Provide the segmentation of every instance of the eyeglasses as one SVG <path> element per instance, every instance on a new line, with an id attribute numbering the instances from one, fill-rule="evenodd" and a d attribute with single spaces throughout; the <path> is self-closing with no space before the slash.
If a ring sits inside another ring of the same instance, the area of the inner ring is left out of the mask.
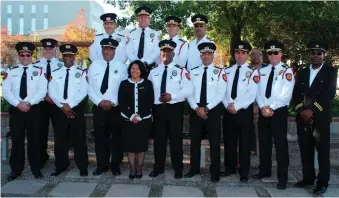
<path id="1" fill-rule="evenodd" d="M 260 53 L 250 53 L 251 56 L 258 57 L 263 55 Z"/>
<path id="2" fill-rule="evenodd" d="M 25 54 L 27 55 L 20 55 L 20 57 L 31 57 L 31 55 L 29 54 Z"/>
<path id="3" fill-rule="evenodd" d="M 279 51 L 270 51 L 266 53 L 269 55 L 274 55 L 272 54 L 277 55 L 281 52 Z"/>
<path id="4" fill-rule="evenodd" d="M 311 55 L 316 55 L 320 56 L 324 54 L 321 52 L 312 52 Z"/>
<path id="5" fill-rule="evenodd" d="M 201 28 L 205 26 L 201 24 L 195 24 L 194 26 L 195 28 L 199 28 L 200 27 Z"/>

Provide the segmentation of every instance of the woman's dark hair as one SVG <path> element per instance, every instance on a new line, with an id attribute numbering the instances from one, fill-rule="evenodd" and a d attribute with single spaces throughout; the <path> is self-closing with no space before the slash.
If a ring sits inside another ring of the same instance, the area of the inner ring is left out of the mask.
<path id="1" fill-rule="evenodd" d="M 144 63 L 143 64 L 140 60 L 136 60 L 132 62 L 131 62 L 128 68 L 128 77 L 130 78 L 132 77 L 131 72 L 132 67 L 134 64 L 138 65 L 138 67 L 140 71 L 140 76 L 141 78 L 145 78 L 146 76 L 146 69 Z"/>

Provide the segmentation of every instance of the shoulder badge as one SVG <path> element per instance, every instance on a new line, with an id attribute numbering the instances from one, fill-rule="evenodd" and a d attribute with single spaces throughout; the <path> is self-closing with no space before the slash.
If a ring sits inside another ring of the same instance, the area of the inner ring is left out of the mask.
<path id="1" fill-rule="evenodd" d="M 62 63 L 58 63 L 57 65 L 60 69 L 62 67 Z"/>
<path id="2" fill-rule="evenodd" d="M 257 84 L 258 84 L 260 80 L 259 76 L 256 75 L 253 77 L 253 81 Z"/>
<path id="3" fill-rule="evenodd" d="M 222 77 L 225 82 L 227 82 L 227 78 L 226 74 L 223 74 Z"/>
<path id="4" fill-rule="evenodd" d="M 199 68 L 201 66 L 198 66 L 191 69 L 192 70 Z"/>
<path id="5" fill-rule="evenodd" d="M 214 69 L 213 72 L 214 74 L 218 74 L 219 73 L 219 69 Z"/>
<path id="6" fill-rule="evenodd" d="M 76 78 L 80 78 L 81 74 L 80 72 L 77 72 L 75 75 Z"/>
<path id="7" fill-rule="evenodd" d="M 101 34 L 97 34 L 96 36 L 102 36 L 103 34 L 102 32 Z"/>
<path id="8" fill-rule="evenodd" d="M 34 76 L 38 76 L 39 72 L 37 71 L 33 71 L 32 74 Z"/>
<path id="9" fill-rule="evenodd" d="M 288 73 L 286 75 L 286 79 L 290 82 L 292 79 L 292 74 Z"/>
<path id="10" fill-rule="evenodd" d="M 151 38 L 154 38 L 155 34 L 152 32 L 150 35 Z"/>
<path id="11" fill-rule="evenodd" d="M 177 76 L 177 71 L 175 70 L 172 71 L 172 76 Z"/>
<path id="12" fill-rule="evenodd" d="M 249 71 L 247 71 L 245 75 L 248 79 L 251 75 L 251 72 Z"/>
<path id="13" fill-rule="evenodd" d="M 118 38 L 114 39 L 119 42 L 121 42 L 121 38 L 116 37 Z"/>

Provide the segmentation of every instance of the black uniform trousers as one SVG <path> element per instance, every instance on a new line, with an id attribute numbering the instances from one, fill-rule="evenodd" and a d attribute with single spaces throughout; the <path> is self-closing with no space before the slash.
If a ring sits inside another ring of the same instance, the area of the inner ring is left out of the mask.
<path id="1" fill-rule="evenodd" d="M 319 123 L 319 124 L 315 121 L 314 127 L 320 132 L 319 141 L 315 141 L 313 135 L 313 131 L 310 130 L 308 125 L 301 123 L 297 122 L 298 143 L 299 143 L 301 158 L 302 165 L 303 179 L 307 181 L 314 181 L 315 177 L 314 158 L 314 151 L 316 146 L 318 154 L 319 172 L 317 177 L 317 181 L 318 185 L 326 187 L 328 186 L 330 175 L 330 160 L 329 156 L 330 150 L 330 123 Z"/>
<path id="2" fill-rule="evenodd" d="M 30 111 L 26 112 L 22 112 L 17 108 L 13 106 L 10 106 L 11 110 L 11 122 L 10 129 L 11 133 L 12 147 L 9 162 L 12 172 L 17 175 L 21 174 L 24 168 L 25 158 L 25 132 L 27 135 L 27 154 L 29 163 L 33 174 L 40 172 L 40 155 L 39 132 L 40 110 L 40 104 L 31 106 Z"/>
<path id="3" fill-rule="evenodd" d="M 289 153 L 288 147 L 287 136 L 288 108 L 285 106 L 275 110 L 273 116 L 268 118 L 264 117 L 261 113 L 259 116 L 258 127 L 259 131 L 259 140 L 260 162 L 260 172 L 264 174 L 271 174 L 272 162 L 271 155 L 272 157 L 272 136 L 273 136 L 276 153 L 277 167 L 277 175 L 279 183 L 286 183 L 288 180 Z"/>
<path id="4" fill-rule="evenodd" d="M 95 105 L 93 107 L 93 124 L 94 128 L 95 148 L 97 163 L 97 167 L 104 168 L 108 168 L 110 163 L 112 171 L 118 170 L 123 157 L 122 140 L 122 130 L 121 126 L 122 118 L 120 114 L 121 112 L 119 106 L 113 107 L 108 111 L 106 111 Z"/>
<path id="5" fill-rule="evenodd" d="M 41 107 L 40 110 L 40 128 L 39 132 L 40 140 L 40 151 L 41 162 L 41 166 L 43 166 L 46 161 L 49 157 L 48 153 L 47 152 L 48 144 L 49 124 L 51 119 L 52 123 L 54 131 L 55 131 L 54 112 L 56 111 L 57 107 L 55 104 L 51 104 L 46 101 L 43 101 L 39 103 Z"/>
<path id="6" fill-rule="evenodd" d="M 55 165 L 57 170 L 61 170 L 66 168 L 69 164 L 69 158 L 68 154 L 69 150 L 69 138 L 71 138 L 73 143 L 74 151 L 74 156 L 76 164 L 80 171 L 87 170 L 88 164 L 88 158 L 86 138 L 86 132 L 83 128 L 85 124 L 84 110 L 82 105 L 79 105 L 72 108 L 75 113 L 75 118 L 67 118 L 66 114 L 59 108 L 55 110 L 55 131 L 54 135 L 55 141 Z"/>
<path id="7" fill-rule="evenodd" d="M 175 172 L 181 173 L 183 169 L 183 144 L 182 140 L 183 124 L 183 118 L 184 102 L 179 102 L 174 104 L 166 104 L 154 105 L 154 109 L 153 116 L 155 124 L 154 131 L 154 153 L 155 159 L 154 170 L 158 172 L 163 172 L 164 170 L 166 157 L 167 143 L 167 137 L 169 137 L 170 143 L 170 150 L 171 160 L 172 166 Z"/>
<path id="8" fill-rule="evenodd" d="M 209 117 L 205 120 L 200 118 L 194 110 L 190 110 L 190 134 L 191 142 L 190 151 L 191 155 L 190 162 L 191 165 L 190 172 L 195 173 L 200 173 L 200 161 L 202 133 L 206 130 L 208 134 L 208 138 L 210 146 L 210 152 L 211 162 L 210 171 L 213 178 L 219 178 L 220 172 L 220 151 L 221 129 L 221 123 L 220 119 L 221 113 L 220 108 L 215 107 L 209 111 L 207 115 Z"/>
<path id="9" fill-rule="evenodd" d="M 224 128 L 223 132 L 224 140 L 227 143 L 225 147 L 224 157 L 225 169 L 230 173 L 236 173 L 237 164 L 238 156 L 238 150 L 237 148 L 239 139 L 239 160 L 240 166 L 239 173 L 241 177 L 249 178 L 248 177 L 250 166 L 250 152 L 252 139 L 253 127 L 253 106 L 251 105 L 246 109 L 242 109 L 238 110 L 236 114 L 232 114 L 226 111 L 224 115 Z"/>

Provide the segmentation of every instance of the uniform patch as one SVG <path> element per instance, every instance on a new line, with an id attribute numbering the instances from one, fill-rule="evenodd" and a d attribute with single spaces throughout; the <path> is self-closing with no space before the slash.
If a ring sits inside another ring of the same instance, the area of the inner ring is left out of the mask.
<path id="1" fill-rule="evenodd" d="M 280 76 L 284 71 L 285 70 L 280 70 L 279 73 Z"/>
<path id="2" fill-rule="evenodd" d="M 185 73 L 186 78 L 189 80 L 190 80 L 190 74 L 189 73 Z"/>
<path id="3" fill-rule="evenodd" d="M 153 33 L 151 33 L 150 36 L 152 38 L 154 38 L 155 34 Z"/>
<path id="4" fill-rule="evenodd" d="M 251 74 L 251 72 L 249 71 L 246 72 L 246 77 L 249 78 Z"/>
<path id="5" fill-rule="evenodd" d="M 61 65 L 63 64 L 59 63 L 57 65 L 59 68 L 63 66 Z"/>
<path id="6" fill-rule="evenodd" d="M 227 82 L 227 78 L 226 74 L 223 74 L 222 77 L 225 82 Z"/>
<path id="7" fill-rule="evenodd" d="M 33 71 L 32 75 L 35 76 L 39 75 L 38 74 L 38 71 Z"/>
<path id="8" fill-rule="evenodd" d="M 121 38 L 116 38 L 116 39 L 119 43 L 121 40 Z"/>
<path id="9" fill-rule="evenodd" d="M 172 76 L 177 76 L 177 71 L 175 70 L 172 71 Z"/>
<path id="10" fill-rule="evenodd" d="M 214 74 L 218 74 L 219 72 L 219 70 L 218 69 L 214 69 L 213 72 Z"/>
<path id="11" fill-rule="evenodd" d="M 78 71 L 75 75 L 76 78 L 79 78 L 81 75 Z"/>
<path id="12" fill-rule="evenodd" d="M 293 80 L 292 79 L 292 74 L 288 73 L 286 75 L 286 79 L 289 81 Z"/>
<path id="13" fill-rule="evenodd" d="M 117 74 L 118 72 L 118 70 L 115 70 L 114 73 Z"/>
<path id="14" fill-rule="evenodd" d="M 253 77 L 253 81 L 257 84 L 259 83 L 259 75 L 258 77 L 257 75 Z"/>
<path id="15" fill-rule="evenodd" d="M 3 77 L 4 80 L 7 79 L 8 75 L 8 73 L 6 72 L 4 72 Z"/>

